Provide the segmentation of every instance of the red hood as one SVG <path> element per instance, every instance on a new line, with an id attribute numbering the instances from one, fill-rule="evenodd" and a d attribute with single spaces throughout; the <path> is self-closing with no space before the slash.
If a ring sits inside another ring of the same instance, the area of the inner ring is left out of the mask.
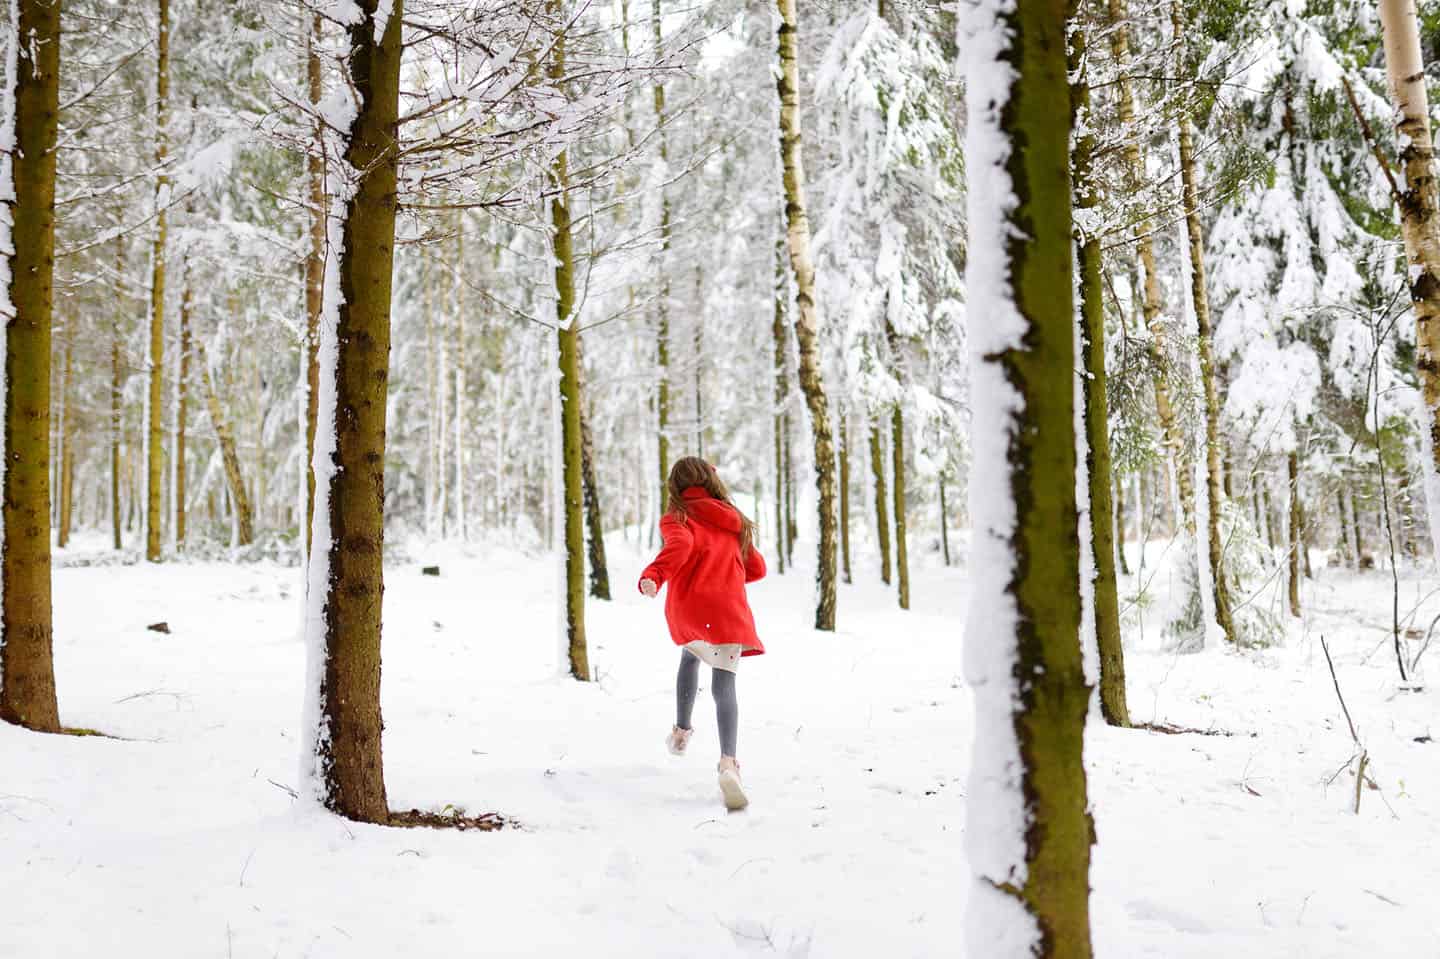
<path id="1" fill-rule="evenodd" d="M 729 504 L 714 498 L 702 487 L 688 487 L 682 494 L 690 515 L 710 525 L 739 534 L 742 528 L 742 521 L 739 512 Z"/>

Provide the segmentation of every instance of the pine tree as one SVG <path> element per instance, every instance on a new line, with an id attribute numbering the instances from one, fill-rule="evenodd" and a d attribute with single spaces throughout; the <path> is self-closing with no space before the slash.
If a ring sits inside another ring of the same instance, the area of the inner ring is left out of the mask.
<path id="1" fill-rule="evenodd" d="M 52 650 L 53 632 L 49 527 L 50 369 L 55 239 L 55 188 L 59 103 L 61 16 L 60 0 L 18 0 L 8 39 L 12 69 L 4 79 L 10 85 L 3 137 L 9 147 L 0 163 L 8 188 L 0 193 L 9 210 L 0 225 L 0 255 L 5 256 L 3 311 L 5 330 L 3 485 L 3 522 L 0 543 L 0 719 L 41 731 L 60 731 Z"/>
<path id="2" fill-rule="evenodd" d="M 327 271 L 321 332 L 321 425 L 314 547 L 312 551 L 307 639 L 311 657 L 310 715 L 315 776 L 324 805 L 349 819 L 381 823 L 388 819 L 381 744 L 381 601 L 383 593 L 384 479 L 392 281 L 396 208 L 402 0 L 354 0 L 360 14 L 346 27 L 349 42 L 344 64 L 353 113 L 340 131 L 341 147 L 329 177 L 330 211 L 327 254 L 339 261 Z"/>
<path id="3" fill-rule="evenodd" d="M 972 310 L 990 322 L 972 329 L 974 420 L 976 534 L 972 567 L 976 571 L 965 651 L 967 675 L 976 699 L 976 757 L 968 793 L 967 845 L 976 883 L 969 896 L 968 943 L 972 954 L 1007 959 L 1091 956 L 1088 875 L 1093 827 L 1087 806 L 1083 745 L 1089 694 L 1081 657 L 1074 372 L 1075 314 L 1073 309 L 1067 6 L 1062 0 L 1018 4 L 989 0 L 971 13 L 976 29 L 969 50 L 970 145 L 972 246 L 969 270 Z"/>

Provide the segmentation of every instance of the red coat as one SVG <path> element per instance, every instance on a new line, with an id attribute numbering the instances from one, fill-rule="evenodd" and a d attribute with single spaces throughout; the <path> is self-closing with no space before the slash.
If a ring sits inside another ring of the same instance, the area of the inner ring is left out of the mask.
<path id="1" fill-rule="evenodd" d="M 669 583 L 664 609 L 674 644 L 682 646 L 696 639 L 716 644 L 740 643 L 744 648 L 742 656 L 763 654 L 764 647 L 756 633 L 754 618 L 746 597 L 745 584 L 762 578 L 766 572 L 765 561 L 754 546 L 743 560 L 740 551 L 741 516 L 731 505 L 711 497 L 702 487 L 691 487 L 682 493 L 691 513 L 687 520 L 668 514 L 659 523 L 664 544 L 658 556 L 643 572 L 641 578 L 653 580 L 659 587 Z"/>

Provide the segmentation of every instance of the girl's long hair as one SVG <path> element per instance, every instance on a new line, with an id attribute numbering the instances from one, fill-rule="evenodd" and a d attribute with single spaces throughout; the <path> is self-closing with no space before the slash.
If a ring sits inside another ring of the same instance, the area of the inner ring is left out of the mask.
<path id="1" fill-rule="evenodd" d="M 711 497 L 727 504 L 739 515 L 742 527 L 739 534 L 742 557 L 748 557 L 754 546 L 756 526 L 754 522 L 735 506 L 727 488 L 712 465 L 700 457 L 684 457 L 674 463 L 670 472 L 667 487 L 667 513 L 687 521 L 691 513 L 682 493 L 693 486 L 703 488 Z"/>

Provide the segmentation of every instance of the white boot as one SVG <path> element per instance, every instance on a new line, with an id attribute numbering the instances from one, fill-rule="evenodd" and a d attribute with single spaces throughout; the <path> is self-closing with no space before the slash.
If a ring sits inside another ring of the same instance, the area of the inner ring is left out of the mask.
<path id="1" fill-rule="evenodd" d="M 719 774 L 718 783 L 723 796 L 726 809 L 733 812 L 745 809 L 748 805 L 748 799 L 744 792 L 740 776 L 738 761 L 733 757 L 726 756 L 721 758 L 717 768 Z"/>
<path id="2" fill-rule="evenodd" d="M 694 729 L 681 729 L 678 725 L 673 727 L 666 739 L 666 744 L 670 753 L 678 756 L 684 754 Z"/>

